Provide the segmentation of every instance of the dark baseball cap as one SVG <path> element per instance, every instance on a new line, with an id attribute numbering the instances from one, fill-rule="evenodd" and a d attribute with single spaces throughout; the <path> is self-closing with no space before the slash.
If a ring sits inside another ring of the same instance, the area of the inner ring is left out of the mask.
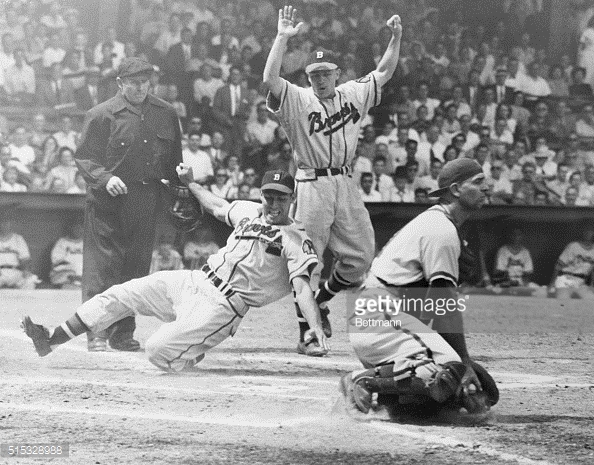
<path id="1" fill-rule="evenodd" d="M 155 71 L 154 66 L 150 63 L 142 59 L 135 57 L 132 57 L 123 59 L 120 65 L 118 72 L 118 77 L 123 78 L 141 75 L 151 76 Z"/>
<path id="2" fill-rule="evenodd" d="M 438 189 L 431 192 L 428 195 L 432 197 L 439 197 L 445 193 L 453 183 L 460 184 L 478 174 L 483 174 L 483 170 L 480 164 L 475 160 L 467 158 L 459 158 L 448 162 L 443 166 L 442 170 L 438 176 Z"/>
<path id="3" fill-rule="evenodd" d="M 318 49 L 312 52 L 311 52 L 308 58 L 306 66 L 305 71 L 308 74 L 314 71 L 321 70 L 334 70 L 338 68 L 338 56 L 332 52 L 328 50 L 324 49 Z"/>
<path id="4" fill-rule="evenodd" d="M 262 181 L 261 190 L 272 190 L 290 194 L 294 193 L 295 187 L 295 181 L 293 177 L 288 173 L 284 171 L 280 170 L 275 170 L 271 171 L 267 171 L 264 175 Z"/>

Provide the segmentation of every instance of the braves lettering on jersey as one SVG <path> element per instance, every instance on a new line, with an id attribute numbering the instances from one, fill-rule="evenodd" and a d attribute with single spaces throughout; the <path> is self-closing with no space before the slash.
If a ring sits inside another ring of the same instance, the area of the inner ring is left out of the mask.
<path id="1" fill-rule="evenodd" d="M 261 307 L 292 293 L 291 281 L 298 276 L 310 277 L 313 269 L 318 263 L 317 256 L 312 244 L 303 231 L 294 224 L 286 225 L 268 225 L 262 214 L 262 206 L 254 202 L 246 201 L 235 201 L 230 206 L 227 216 L 227 223 L 235 229 L 228 239 L 226 246 L 208 259 L 208 265 L 218 276 L 230 285 L 249 307 Z"/>
<path id="2" fill-rule="evenodd" d="M 437 279 L 446 279 L 458 285 L 459 271 L 458 261 L 461 250 L 460 240 L 456 227 L 446 214 L 442 206 L 434 206 L 422 213 L 412 220 L 393 236 L 373 262 L 371 269 L 372 274 L 392 285 L 401 286 L 424 282 L 429 283 Z"/>
<path id="3" fill-rule="evenodd" d="M 563 251 L 559 258 L 562 273 L 572 273 L 586 276 L 590 274 L 594 268 L 594 247 L 588 249 L 578 242 L 571 242 Z"/>
<path id="4" fill-rule="evenodd" d="M 380 103 L 381 90 L 374 71 L 357 81 L 349 81 L 336 87 L 335 97 L 327 99 L 318 99 L 311 88 L 303 88 L 285 81 L 279 101 L 270 94 L 267 102 L 269 109 L 277 115 L 292 145 L 298 168 L 324 168 L 350 165 L 354 159 L 361 123 L 370 108 Z"/>

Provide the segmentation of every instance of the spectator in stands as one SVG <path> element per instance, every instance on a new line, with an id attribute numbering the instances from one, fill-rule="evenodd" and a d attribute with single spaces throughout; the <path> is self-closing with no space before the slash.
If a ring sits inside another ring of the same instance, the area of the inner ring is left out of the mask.
<path id="1" fill-rule="evenodd" d="M 581 206 L 577 204 L 577 203 L 579 192 L 576 188 L 570 185 L 565 191 L 565 195 L 563 199 L 563 205 L 572 207 L 575 206 Z"/>
<path id="2" fill-rule="evenodd" d="M 95 65 L 100 65 L 104 58 L 102 51 L 105 43 L 110 43 L 111 52 L 114 56 L 113 65 L 117 68 L 121 62 L 122 59 L 126 57 L 125 44 L 117 40 L 117 32 L 115 27 L 111 26 L 105 30 L 104 40 L 97 43 L 93 52 L 93 61 Z"/>
<path id="3" fill-rule="evenodd" d="M 540 191 L 536 193 L 534 203 L 535 206 L 548 206 L 552 204 L 549 200 L 549 194 L 546 192 L 540 192 Z"/>
<path id="4" fill-rule="evenodd" d="M 553 116 L 550 114 L 548 104 L 543 100 L 539 100 L 535 107 L 535 113 L 529 118 L 526 135 L 530 140 L 532 144 L 535 144 L 537 138 L 544 137 L 548 140 L 556 140 L 556 135 L 553 131 L 555 122 Z"/>
<path id="5" fill-rule="evenodd" d="M 459 153 L 468 152 L 476 147 L 480 143 L 480 139 L 477 133 L 471 130 L 471 125 L 472 119 L 470 115 L 462 115 L 459 119 L 461 127 L 460 132 L 452 138 L 452 142 L 456 147 Z"/>
<path id="6" fill-rule="evenodd" d="M 426 189 L 421 188 L 417 188 L 414 192 L 415 195 L 414 200 L 415 203 L 419 203 L 423 204 L 432 203 L 432 201 L 428 196 L 428 192 L 430 192 Z"/>
<path id="7" fill-rule="evenodd" d="M 514 143 L 514 138 L 512 133 L 509 129 L 507 120 L 503 118 L 499 118 L 495 120 L 494 130 L 491 136 L 491 143 L 494 155 L 498 158 L 502 157 L 510 146 Z"/>
<path id="8" fill-rule="evenodd" d="M 485 173 L 487 177 L 487 182 L 490 187 L 490 197 L 491 203 L 507 203 L 511 201 L 513 190 L 512 184 L 507 178 L 502 176 L 504 165 L 503 161 L 499 160 L 492 160 L 489 173 Z"/>
<path id="9" fill-rule="evenodd" d="M 75 34 L 74 39 L 74 44 L 72 50 L 78 54 L 79 62 L 79 68 L 84 69 L 95 68 L 95 62 L 93 54 L 93 50 L 90 48 L 88 43 L 89 41 L 88 34 L 83 30 L 79 29 Z"/>
<path id="10" fill-rule="evenodd" d="M 580 45 L 578 53 L 578 65 L 584 68 L 586 72 L 585 80 L 589 85 L 594 85 L 594 22 L 593 17 L 588 22 L 586 27 L 581 34 L 580 41 Z"/>
<path id="11" fill-rule="evenodd" d="M 531 281 L 534 270 L 532 259 L 530 252 L 524 245 L 524 237 L 521 229 L 513 229 L 509 237 L 509 243 L 500 247 L 497 252 L 495 269 L 493 273 L 492 280 L 493 284 L 504 287 L 529 286 L 535 286 Z"/>
<path id="12" fill-rule="evenodd" d="M 38 30 L 45 28 L 45 26 L 37 24 L 32 21 L 28 21 L 23 26 L 25 30 L 25 38 L 21 43 L 25 50 L 26 61 L 34 70 L 37 75 L 43 70 L 42 58 L 45 47 L 47 43 L 44 36 L 42 34 L 38 34 Z"/>
<path id="13" fill-rule="evenodd" d="M 182 258 L 178 251 L 174 249 L 173 242 L 173 238 L 163 234 L 159 239 L 157 248 L 153 252 L 149 273 L 152 274 L 159 271 L 178 270 L 184 269 Z"/>
<path id="14" fill-rule="evenodd" d="M 36 275 L 32 274 L 30 270 L 30 265 L 31 259 L 29 249 L 26 242 L 22 236 L 13 231 L 13 222 L 16 218 L 15 206 L 10 205 L 8 206 L 3 206 L 0 212 L 0 288 L 5 287 L 23 289 L 35 289 L 36 285 L 40 282 Z"/>
<path id="15" fill-rule="evenodd" d="M 57 178 L 63 182 L 59 184 L 61 189 L 65 192 L 75 186 L 75 178 L 78 171 L 74 161 L 74 151 L 70 148 L 66 146 L 62 146 L 59 150 L 58 156 L 59 164 L 53 168 L 52 167 L 48 173 L 46 184 L 46 188 L 49 190 L 55 189 L 56 182 Z"/>
<path id="16" fill-rule="evenodd" d="M 248 157 L 256 153 L 262 153 L 262 150 L 268 149 L 275 139 L 275 133 L 278 123 L 270 118 L 270 114 L 265 102 L 262 102 L 257 105 L 257 120 L 249 123 L 248 122 L 245 133 L 245 152 Z"/>
<path id="17" fill-rule="evenodd" d="M 181 124 L 182 124 L 182 128 L 186 127 L 187 115 L 187 110 L 184 102 L 180 100 L 179 95 L 178 86 L 174 84 L 169 84 L 167 96 L 165 100 L 171 104 L 175 109 Z"/>
<path id="18" fill-rule="evenodd" d="M 213 240 L 213 235 L 211 230 L 206 226 L 202 226 L 195 230 L 193 239 L 187 242 L 184 247 L 183 254 L 183 261 L 187 269 L 198 270 L 202 268 L 206 263 L 209 257 L 219 251 L 219 247 Z"/>
<path id="19" fill-rule="evenodd" d="M 36 85 L 34 69 L 26 63 L 23 49 L 16 49 L 13 54 L 14 58 L 14 64 L 5 70 L 5 87 L 9 103 L 17 105 L 32 105 L 35 99 Z"/>
<path id="20" fill-rule="evenodd" d="M 556 179 L 550 181 L 546 184 L 549 192 L 552 192 L 559 201 L 561 202 L 569 185 L 568 179 L 570 171 L 568 165 L 562 162 L 557 164 L 557 174 Z"/>
<path id="21" fill-rule="evenodd" d="M 553 131 L 557 136 L 560 141 L 565 141 L 575 130 L 575 126 L 577 119 L 575 115 L 570 110 L 565 100 L 559 100 L 554 107 L 553 118 Z"/>
<path id="22" fill-rule="evenodd" d="M 386 157 L 379 155 L 374 158 L 372 166 L 373 176 L 372 190 L 379 192 L 384 201 L 388 201 L 391 188 L 394 187 L 394 182 L 390 176 L 386 174 Z"/>
<path id="23" fill-rule="evenodd" d="M 417 108 L 411 96 L 410 87 L 407 85 L 402 85 L 399 89 L 399 94 L 396 101 L 395 108 L 395 112 L 399 113 L 405 113 L 409 115 L 410 121 L 414 121 L 417 117 Z M 400 121 L 398 121 L 399 127 L 400 125 Z"/>
<path id="24" fill-rule="evenodd" d="M 232 189 L 233 185 L 232 181 L 229 178 L 227 171 L 224 167 L 220 167 L 215 170 L 215 182 L 210 185 L 210 191 L 214 194 L 221 198 L 226 199 L 229 195 L 229 191 Z"/>
<path id="25" fill-rule="evenodd" d="M 416 177 L 413 183 L 412 189 L 416 192 L 420 188 L 430 192 L 438 189 L 438 184 L 437 179 L 442 168 L 444 163 L 439 159 L 433 158 L 430 163 L 430 170 L 429 174 L 421 176 Z"/>
<path id="26" fill-rule="evenodd" d="M 462 134 L 457 136 L 457 145 L 452 144 L 448 146 L 444 152 L 443 159 L 444 157 L 444 164 L 448 162 L 458 158 L 463 154 L 465 154 L 461 156 L 466 156 L 465 153 L 458 149 L 458 145 L 463 145 L 464 143 Z"/>
<path id="27" fill-rule="evenodd" d="M 85 76 L 87 69 L 81 66 L 81 53 L 75 50 L 70 50 L 66 55 L 64 59 L 63 77 L 65 81 L 69 82 L 71 84 L 74 91 L 83 87 L 86 81 L 86 76 Z"/>
<path id="28" fill-rule="evenodd" d="M 85 181 L 84 178 L 81 173 L 77 171 L 75 175 L 74 182 L 74 186 L 73 186 L 66 191 L 67 194 L 86 194 L 87 190 L 87 186 Z"/>
<path id="29" fill-rule="evenodd" d="M 584 196 L 590 199 L 590 205 L 594 207 L 594 165 L 587 165 L 584 171 L 584 178 L 585 182 L 581 185 L 584 192 Z"/>
<path id="30" fill-rule="evenodd" d="M 558 64 L 551 67 L 550 72 L 548 78 L 548 83 L 551 90 L 551 97 L 560 97 L 564 98 L 570 96 L 570 89 L 562 67 Z"/>
<path id="31" fill-rule="evenodd" d="M 80 134 L 73 129 L 73 125 L 71 117 L 67 115 L 63 115 L 60 120 L 60 130 L 54 133 L 53 136 L 56 140 L 60 148 L 65 147 L 70 148 L 73 152 L 76 151 L 80 136 Z"/>
<path id="32" fill-rule="evenodd" d="M 159 36 L 154 45 L 154 49 L 158 51 L 161 57 L 164 57 L 169 50 L 171 46 L 180 42 L 181 40 L 181 36 L 182 24 L 180 15 L 176 13 L 169 14 L 168 26 Z"/>
<path id="33" fill-rule="evenodd" d="M 396 202 L 414 202 L 415 198 L 414 190 L 411 183 L 408 182 L 409 180 L 407 172 L 409 167 L 398 167 L 395 172 L 393 177 L 394 179 L 393 184 L 390 189 L 387 197 L 383 197 L 385 201 Z"/>
<path id="34" fill-rule="evenodd" d="M 191 166 L 194 176 L 196 182 L 202 185 L 206 184 L 214 174 L 212 163 L 209 154 L 201 149 L 200 145 L 202 138 L 201 134 L 194 130 L 188 134 L 188 147 L 182 151 L 183 162 Z"/>
<path id="35" fill-rule="evenodd" d="M 184 137 L 189 137 L 190 132 L 198 133 L 200 137 L 199 147 L 203 150 L 207 151 L 212 145 L 212 139 L 210 134 L 205 130 L 202 117 L 198 115 L 194 115 L 189 119 L 187 127 L 187 132 Z"/>
<path id="36" fill-rule="evenodd" d="M 14 130 L 12 136 L 12 142 L 9 146 L 11 155 L 11 158 L 15 159 L 23 165 L 28 167 L 34 163 L 36 158 L 34 150 L 28 143 L 28 139 L 26 130 L 24 126 L 17 126 Z"/>
<path id="37" fill-rule="evenodd" d="M 66 51 L 61 47 L 60 36 L 57 32 L 52 32 L 49 37 L 49 41 L 46 46 L 43 52 L 42 57 L 42 63 L 43 67 L 47 69 L 51 68 L 54 64 L 58 63 L 62 63 L 66 55 Z"/>
<path id="38" fill-rule="evenodd" d="M 417 89 L 417 98 L 413 102 L 418 111 L 419 106 L 425 106 L 427 109 L 427 119 L 431 120 L 435 113 L 435 109 L 438 108 L 441 102 L 439 100 L 429 97 L 429 83 L 423 81 L 418 84 Z"/>
<path id="39" fill-rule="evenodd" d="M 536 168 L 534 163 L 530 162 L 525 162 L 522 166 L 522 178 L 512 182 L 513 192 L 514 196 L 519 191 L 523 192 L 527 204 L 531 206 L 534 202 L 534 197 L 537 191 L 546 191 L 546 188 L 543 182 L 536 179 Z"/>
<path id="40" fill-rule="evenodd" d="M 556 297 L 560 299 L 568 299 L 574 296 L 591 299 L 594 298 L 594 293 L 592 287 L 586 283 L 591 279 L 594 263 L 594 227 L 586 223 L 583 229 L 581 241 L 574 241 L 569 243 L 558 258 L 550 283 L 550 288 L 556 291 Z"/>
<path id="41" fill-rule="evenodd" d="M 454 135 L 460 131 L 460 124 L 458 118 L 457 112 L 458 110 L 456 104 L 450 104 L 446 106 L 446 113 L 444 125 L 442 128 L 442 134 L 447 141 L 450 142 Z"/>
<path id="42" fill-rule="evenodd" d="M 576 170 L 582 171 L 587 164 L 594 164 L 594 153 L 588 150 L 584 150 L 581 146 L 581 142 L 579 136 L 575 133 L 571 133 L 568 139 L 567 145 L 560 151 L 559 158 L 568 165 L 571 171 Z"/>
<path id="43" fill-rule="evenodd" d="M 70 105 L 73 107 L 76 105 L 74 99 L 74 90 L 71 83 L 63 78 L 63 70 L 61 62 L 56 62 L 51 67 L 51 73 L 48 79 L 41 79 L 38 84 L 37 89 L 37 98 L 40 106 L 53 107 L 64 105 Z"/>
<path id="44" fill-rule="evenodd" d="M 574 98 L 581 99 L 587 99 L 592 97 L 593 93 L 591 84 L 584 82 L 586 74 L 586 70 L 581 67 L 577 67 L 573 69 L 571 75 L 572 79 L 572 83 L 569 87 L 569 95 Z"/>
<path id="45" fill-rule="evenodd" d="M 364 202 L 380 202 L 384 200 L 380 192 L 374 189 L 372 189 L 374 181 L 373 182 L 374 177 L 372 172 L 368 172 L 361 173 L 359 190 L 361 197 Z"/>
<path id="46" fill-rule="evenodd" d="M 4 14 L 5 12 L 5 19 L 3 23 L 0 27 L 0 31 L 4 34 L 5 33 L 10 33 L 16 42 L 21 42 L 25 38 L 24 31 L 22 24 L 18 16 L 18 10 L 8 4 L 6 4 Z"/>
<path id="47" fill-rule="evenodd" d="M 212 142 L 210 147 L 204 149 L 209 155 L 213 166 L 224 166 L 229 153 L 223 149 L 224 143 L 224 139 L 223 135 L 219 132 L 214 132 L 212 136 Z"/>
<path id="48" fill-rule="evenodd" d="M 581 171 L 574 171 L 569 177 L 569 186 L 575 188 L 577 192 L 577 197 L 575 201 L 575 206 L 590 206 L 591 202 L 591 199 L 588 195 L 587 190 L 583 188 L 582 175 Z"/>
<path id="49" fill-rule="evenodd" d="M 10 167 L 5 168 L 2 175 L 2 179 L 0 183 L 0 192 L 27 192 L 27 186 L 23 184 L 18 182 L 19 178 L 19 171 L 14 167 L 8 166 Z"/>
<path id="50" fill-rule="evenodd" d="M 203 63 L 200 68 L 200 76 L 193 82 L 194 100 L 197 104 L 205 107 L 209 107 L 213 105 L 215 95 L 219 89 L 226 85 L 220 78 L 213 77 L 213 66 L 209 63 Z"/>
<path id="51" fill-rule="evenodd" d="M 9 33 L 4 33 L 2 36 L 2 46 L 0 52 L 0 78 L 2 83 L 4 83 L 5 74 L 8 69 L 15 65 L 14 53 L 15 49 L 15 45 L 13 36 Z"/>
<path id="52" fill-rule="evenodd" d="M 40 156 L 43 152 L 43 147 L 44 143 L 49 135 L 46 126 L 46 120 L 45 115 L 41 113 L 38 113 L 33 116 L 32 123 L 32 129 L 31 129 L 28 141 L 29 144 Z"/>
<path id="53" fill-rule="evenodd" d="M 590 138 L 594 137 L 594 109 L 593 105 L 589 103 L 583 106 L 580 116 L 576 123 L 575 130 L 578 136 L 586 138 Z"/>
<path id="54" fill-rule="evenodd" d="M 520 129 L 528 128 L 528 123 L 531 116 L 531 111 L 524 107 L 524 102 L 525 100 L 524 93 L 520 91 L 516 91 L 514 94 L 514 100 L 511 106 L 511 117 L 516 120 L 518 125 Z"/>
<path id="55" fill-rule="evenodd" d="M 62 289 L 75 288 L 80 288 L 82 281 L 83 251 L 83 225 L 79 222 L 75 222 L 69 227 L 66 235 L 58 239 L 51 251 L 51 262 L 52 266 L 49 276 L 51 284 Z"/>
<path id="56" fill-rule="evenodd" d="M 546 80 L 540 77 L 540 65 L 535 62 L 528 64 L 528 73 L 521 80 L 518 89 L 524 93 L 525 99 L 527 105 L 534 106 L 538 100 L 551 95 L 551 90 Z"/>
<path id="57" fill-rule="evenodd" d="M 40 22 L 50 29 L 56 32 L 67 27 L 67 24 L 61 14 L 61 7 L 59 1 L 51 1 L 45 3 L 49 3 L 49 10 L 46 15 L 41 17 Z"/>
<path id="58" fill-rule="evenodd" d="M 542 146 L 537 148 L 534 154 L 536 173 L 537 178 L 546 181 L 551 181 L 555 179 L 557 174 L 557 164 L 550 158 L 549 151 L 546 146 Z"/>
<path id="59" fill-rule="evenodd" d="M 58 159 L 59 147 L 58 143 L 54 137 L 50 135 L 45 140 L 43 144 L 38 165 L 43 167 L 43 171 L 46 173 L 57 164 Z"/>

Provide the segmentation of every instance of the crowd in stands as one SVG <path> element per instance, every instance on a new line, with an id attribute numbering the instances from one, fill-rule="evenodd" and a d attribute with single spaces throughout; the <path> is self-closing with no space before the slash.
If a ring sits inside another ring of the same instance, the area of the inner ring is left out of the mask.
<path id="1" fill-rule="evenodd" d="M 443 164 L 458 157 L 475 158 L 484 168 L 490 188 L 489 202 L 495 204 L 594 206 L 594 59 L 590 55 L 594 46 L 594 20 L 584 21 L 580 53 L 569 52 L 556 61 L 550 59 L 542 37 L 542 2 L 502 1 L 500 15 L 464 25 L 458 18 L 454 1 L 414 0 L 328 1 L 294 1 L 304 25 L 300 35 L 290 39 L 281 70 L 285 79 L 308 87 L 305 64 L 308 53 L 318 46 L 341 53 L 341 81 L 357 79 L 375 68 L 390 37 L 385 19 L 395 11 L 402 16 L 404 28 L 399 65 L 393 79 L 383 88 L 381 104 L 366 117 L 352 171 L 366 202 L 431 202 L 428 192 L 435 188 Z M 0 105 L 40 109 L 28 122 L 0 121 L 0 191 L 22 192 L 85 193 L 85 184 L 74 163 L 81 119 L 75 116 L 115 95 L 117 69 L 123 57 L 141 56 L 156 66 L 151 93 L 170 102 L 178 112 L 183 132 L 183 160 L 192 166 L 196 181 L 225 198 L 258 199 L 260 178 L 267 169 L 295 170 L 290 143 L 267 106 L 261 81 L 264 66 L 276 32 L 277 8 L 282 2 L 274 0 L 131 0 L 127 31 L 109 27 L 92 43 L 79 11 L 54 0 L 3 1 L 0 20 Z M 56 121 L 46 122 L 47 108 L 61 115 Z M 528 9 L 517 6 L 522 3 L 530 4 Z"/>

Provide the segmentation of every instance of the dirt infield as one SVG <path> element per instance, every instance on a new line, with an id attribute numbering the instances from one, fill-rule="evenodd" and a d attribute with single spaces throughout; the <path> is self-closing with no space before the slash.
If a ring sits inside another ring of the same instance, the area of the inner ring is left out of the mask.
<path id="1" fill-rule="evenodd" d="M 501 389 L 500 403 L 494 408 L 494 418 L 482 425 L 402 424 L 390 422 L 380 415 L 367 422 L 357 422 L 343 414 L 337 391 L 339 375 L 359 366 L 346 338 L 342 295 L 331 306 L 335 334 L 331 340 L 332 355 L 317 360 L 295 354 L 297 326 L 289 299 L 271 308 L 251 310 L 235 336 L 207 355 L 196 374 L 164 375 L 152 367 L 142 353 L 87 353 L 85 337 L 72 341 L 44 359 L 37 358 L 31 343 L 18 328 L 21 315 L 30 314 L 34 321 L 54 326 L 70 316 L 81 297 L 77 291 L 0 291 L 0 444 L 69 442 L 70 458 L 40 459 L 37 463 L 124 464 L 328 464 L 393 463 L 442 464 L 541 463 L 594 464 L 594 333 L 591 329 L 594 309 L 577 300 L 562 305 L 554 299 L 472 296 L 473 310 L 466 320 L 469 328 L 496 328 L 467 336 L 471 355 L 492 372 Z M 137 335 L 142 344 L 159 325 L 159 321 L 140 317 Z M 21 462 L 14 458 L 0 458 L 0 465 Z"/>

